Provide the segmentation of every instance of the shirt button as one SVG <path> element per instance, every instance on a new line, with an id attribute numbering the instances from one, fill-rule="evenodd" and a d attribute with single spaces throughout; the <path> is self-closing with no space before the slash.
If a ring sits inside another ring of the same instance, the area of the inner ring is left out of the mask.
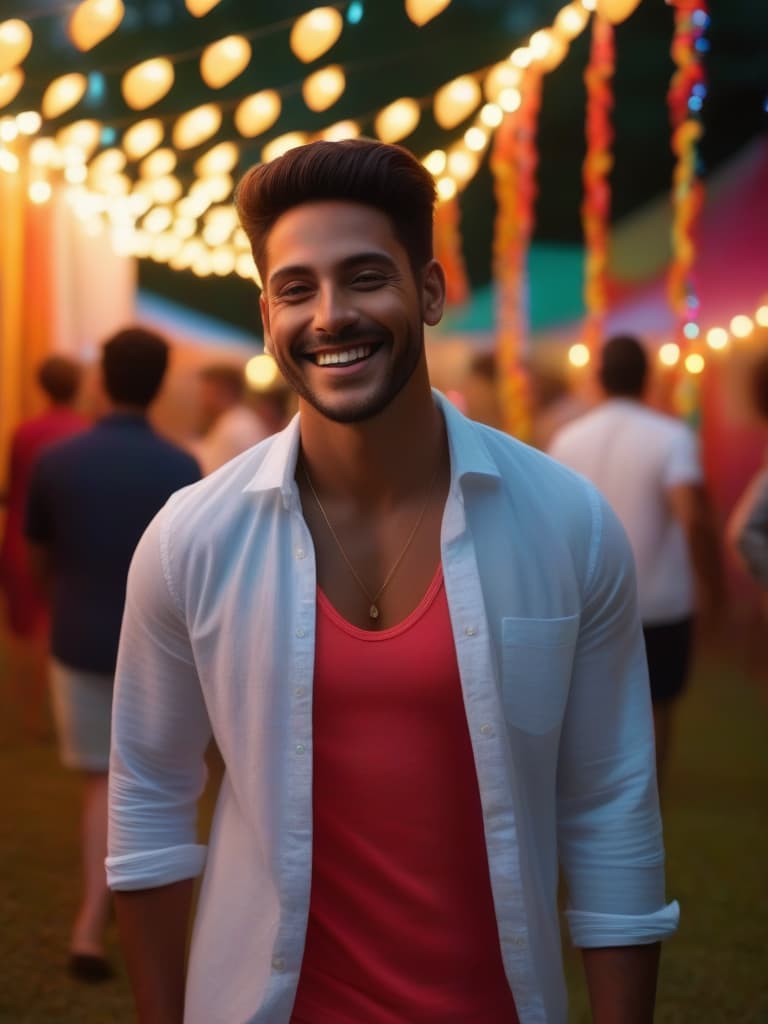
<path id="1" fill-rule="evenodd" d="M 294 691 L 295 696 L 298 698 L 304 697 L 306 693 L 306 689 L 303 687 L 297 687 Z"/>
<path id="2" fill-rule="evenodd" d="M 491 736 L 495 733 L 492 725 L 486 723 L 481 726 L 479 732 L 484 736 Z"/>
<path id="3" fill-rule="evenodd" d="M 477 631 L 476 626 L 467 626 L 464 631 L 466 636 L 472 636 L 476 635 Z"/>
<path id="4" fill-rule="evenodd" d="M 305 634 L 305 632 L 303 628 L 300 627 L 296 629 L 295 634 L 297 638 L 304 638 Z"/>
<path id="5" fill-rule="evenodd" d="M 276 971 L 283 971 L 285 968 L 285 961 L 283 957 L 277 956 L 272 959 L 272 968 Z"/>
<path id="6" fill-rule="evenodd" d="M 295 550 L 295 555 L 297 559 L 301 559 L 305 558 L 306 554 L 305 550 L 301 547 L 297 547 Z"/>
<path id="7" fill-rule="evenodd" d="M 305 747 L 303 744 L 299 743 L 300 744 L 296 744 L 295 749 L 296 753 L 300 755 L 304 753 L 305 751 Z"/>

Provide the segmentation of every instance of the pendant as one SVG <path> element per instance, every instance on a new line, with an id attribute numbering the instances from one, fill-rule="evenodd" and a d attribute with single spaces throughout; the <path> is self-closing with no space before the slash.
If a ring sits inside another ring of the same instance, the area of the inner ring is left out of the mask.
<path id="1" fill-rule="evenodd" d="M 374 620 L 378 619 L 380 613 L 375 603 L 372 603 L 369 609 L 369 614 L 370 618 Z"/>

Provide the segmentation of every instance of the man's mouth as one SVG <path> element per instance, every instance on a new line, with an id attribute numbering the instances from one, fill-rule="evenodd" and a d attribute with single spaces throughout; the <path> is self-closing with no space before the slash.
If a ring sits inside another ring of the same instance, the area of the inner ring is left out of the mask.
<path id="1" fill-rule="evenodd" d="M 335 366 L 346 366 L 365 361 L 381 346 L 377 344 L 359 344 L 348 348 L 309 353 L 306 357 L 320 367 Z"/>

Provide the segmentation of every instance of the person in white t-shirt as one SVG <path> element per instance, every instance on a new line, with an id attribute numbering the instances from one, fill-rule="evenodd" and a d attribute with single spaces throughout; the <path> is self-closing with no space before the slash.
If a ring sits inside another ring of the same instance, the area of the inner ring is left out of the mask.
<path id="1" fill-rule="evenodd" d="M 642 344 L 631 335 L 611 338 L 603 348 L 599 377 L 606 401 L 557 432 L 548 449 L 552 456 L 590 479 L 603 492 L 627 530 L 637 567 L 639 606 L 644 630 L 656 729 L 657 773 L 661 782 L 668 751 L 674 704 L 686 685 L 691 655 L 694 614 L 713 614 L 720 604 L 722 585 L 718 540 L 705 487 L 696 434 L 683 422 L 650 408 L 643 400 L 648 379 L 648 357 Z"/>

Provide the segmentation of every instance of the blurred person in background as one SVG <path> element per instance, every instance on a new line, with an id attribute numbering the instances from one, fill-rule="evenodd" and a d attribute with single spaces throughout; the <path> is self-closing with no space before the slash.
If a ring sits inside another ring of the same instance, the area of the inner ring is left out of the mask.
<path id="1" fill-rule="evenodd" d="M 110 977 L 111 969 L 102 952 L 109 902 L 104 866 L 107 814 L 107 777 L 113 680 L 129 562 L 144 528 L 174 491 L 201 478 L 198 464 L 190 455 L 154 432 L 146 412 L 160 390 L 168 360 L 168 345 L 162 337 L 140 327 L 129 327 L 117 333 L 104 344 L 101 359 L 102 385 L 111 410 L 87 431 L 48 448 L 36 461 L 29 484 L 25 529 L 32 565 L 50 590 L 52 615 L 50 685 L 62 763 L 83 774 L 82 833 L 82 897 L 70 938 L 69 973 L 88 982 Z"/>
<path id="2" fill-rule="evenodd" d="M 737 502 L 729 518 L 726 529 L 726 536 L 730 547 L 745 570 L 768 593 L 768 467 L 765 463 L 753 477 Z M 749 384 L 751 402 L 757 414 L 768 424 L 768 352 L 763 352 L 752 368 Z"/>
<path id="3" fill-rule="evenodd" d="M 216 363 L 202 368 L 199 374 L 200 425 L 202 437 L 189 445 L 206 476 L 234 457 L 260 442 L 285 425 L 285 403 L 282 399 L 282 413 L 280 406 L 282 392 L 278 389 L 260 394 L 252 393 L 247 385 L 243 368 L 229 363 Z"/>
<path id="4" fill-rule="evenodd" d="M 479 352 L 472 355 L 461 386 L 461 394 L 463 398 L 462 412 L 473 419 L 499 429 L 503 429 L 503 417 L 499 402 L 496 360 L 493 352 Z"/>
<path id="5" fill-rule="evenodd" d="M 48 613 L 47 598 L 29 565 L 24 533 L 24 511 L 31 471 L 41 452 L 49 445 L 84 430 L 90 422 L 75 409 L 82 380 L 82 366 L 77 360 L 61 355 L 51 355 L 37 369 L 37 382 L 46 399 L 46 406 L 42 413 L 20 423 L 11 438 L 7 494 L 3 496 L 6 507 L 5 525 L 0 550 L 0 587 L 5 597 L 7 632 L 10 660 L 9 680 L 14 692 L 15 701 L 21 712 L 24 731 L 28 735 L 39 738 L 47 734 L 45 707 Z"/>
<path id="6" fill-rule="evenodd" d="M 637 567 L 639 603 L 647 654 L 654 715 L 658 781 L 662 783 L 669 750 L 674 710 L 688 680 L 694 636 L 694 615 L 700 616 L 707 631 L 722 611 L 723 583 L 720 543 L 704 481 L 696 435 L 684 422 L 650 408 L 644 401 L 649 379 L 648 357 L 642 343 L 634 336 L 617 336 L 607 341 L 602 351 L 599 378 L 605 401 L 556 432 L 549 447 L 550 455 L 590 479 L 606 497 L 627 531 Z"/>
<path id="7" fill-rule="evenodd" d="M 589 410 L 590 405 L 584 396 L 573 391 L 565 373 L 548 366 L 531 365 L 530 370 L 530 378 L 532 413 L 532 430 L 531 443 L 542 450 L 547 450 L 555 434 L 567 424 Z"/>

